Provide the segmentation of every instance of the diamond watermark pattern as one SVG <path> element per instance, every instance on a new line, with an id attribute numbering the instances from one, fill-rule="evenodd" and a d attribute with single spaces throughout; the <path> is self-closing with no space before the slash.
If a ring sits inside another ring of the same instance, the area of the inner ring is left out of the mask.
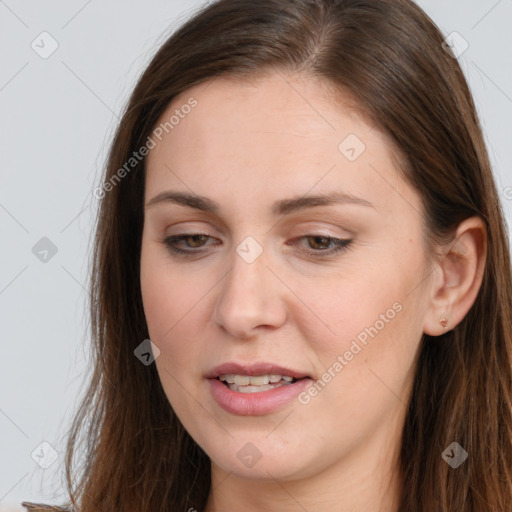
<path id="1" fill-rule="evenodd" d="M 42 469 L 46 469 L 52 465 L 58 458 L 58 453 L 47 441 L 43 441 L 31 452 L 31 457 Z"/>
<path id="2" fill-rule="evenodd" d="M 148 366 L 154 362 L 156 358 L 158 358 L 160 354 L 160 349 L 149 339 L 145 339 L 142 343 L 138 345 L 134 352 L 135 356 L 146 366 Z"/>
<path id="3" fill-rule="evenodd" d="M 254 262 L 263 252 L 263 248 L 261 246 L 252 236 L 248 236 L 237 246 L 236 251 L 239 255 L 245 261 L 250 264 Z"/>
<path id="4" fill-rule="evenodd" d="M 237 453 L 237 457 L 246 467 L 251 468 L 261 459 L 262 455 L 261 451 L 251 442 L 247 442 Z"/>
<path id="5" fill-rule="evenodd" d="M 34 51 L 43 59 L 47 59 L 58 49 L 59 45 L 57 41 L 47 31 L 43 31 L 32 41 L 31 46 Z"/>
<path id="6" fill-rule="evenodd" d="M 56 245 L 47 237 L 42 237 L 32 248 L 32 253 L 43 263 L 47 263 L 56 254 L 58 250 Z"/>
<path id="7" fill-rule="evenodd" d="M 338 149 L 342 155 L 343 154 L 351 163 L 358 159 L 361 154 L 365 151 L 366 147 L 362 140 L 354 134 L 350 134 L 339 144 Z"/>
<path id="8" fill-rule="evenodd" d="M 457 469 L 468 457 L 468 453 L 456 442 L 452 442 L 442 453 L 442 457 L 452 468 Z"/>
<path id="9" fill-rule="evenodd" d="M 465 38 L 458 32 L 454 31 L 448 35 L 445 39 L 442 44 L 443 47 L 452 57 L 457 58 L 461 56 L 469 48 L 469 44 Z"/>

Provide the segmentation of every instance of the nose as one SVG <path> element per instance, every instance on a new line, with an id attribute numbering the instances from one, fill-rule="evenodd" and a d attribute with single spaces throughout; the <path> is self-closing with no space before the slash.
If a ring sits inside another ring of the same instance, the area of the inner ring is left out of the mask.
<path id="1" fill-rule="evenodd" d="M 238 339 L 248 339 L 256 335 L 259 330 L 264 329 L 277 328 L 286 322 L 286 300 L 283 294 L 286 292 L 286 288 L 268 267 L 264 251 L 252 264 L 246 261 L 235 252 L 231 269 L 219 284 L 220 288 L 216 300 L 214 314 L 214 319 L 217 324 Z"/>

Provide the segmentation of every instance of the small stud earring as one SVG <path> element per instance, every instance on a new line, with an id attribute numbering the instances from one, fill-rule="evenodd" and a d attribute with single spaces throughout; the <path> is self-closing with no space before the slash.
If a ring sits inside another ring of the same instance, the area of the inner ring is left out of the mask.
<path id="1" fill-rule="evenodd" d="M 447 318 L 443 315 L 441 319 L 440 318 L 440 322 L 444 329 L 448 328 L 447 327 L 448 322 Z"/>

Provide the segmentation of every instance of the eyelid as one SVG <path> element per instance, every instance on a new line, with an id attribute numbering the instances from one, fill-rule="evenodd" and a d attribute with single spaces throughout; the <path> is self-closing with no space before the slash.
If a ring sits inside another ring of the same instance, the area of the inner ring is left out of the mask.
<path id="1" fill-rule="evenodd" d="M 331 238 L 343 238 L 347 239 L 355 236 L 355 232 L 346 228 L 342 228 L 339 224 L 327 223 L 315 220 L 312 220 L 304 222 L 296 223 L 295 226 L 301 235 L 308 235 L 323 236 Z"/>

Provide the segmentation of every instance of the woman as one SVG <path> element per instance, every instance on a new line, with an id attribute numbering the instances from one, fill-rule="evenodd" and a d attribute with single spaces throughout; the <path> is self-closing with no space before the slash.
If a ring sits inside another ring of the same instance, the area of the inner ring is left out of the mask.
<path id="1" fill-rule="evenodd" d="M 100 510 L 233 510 L 444 511 L 509 511 L 512 504 L 512 296 L 510 255 L 501 209 L 474 104 L 459 65 L 432 21 L 410 0 L 220 0 L 193 17 L 163 45 L 137 83 L 114 139 L 103 185 L 94 192 L 101 199 L 92 269 L 92 319 L 96 364 L 89 390 L 74 423 L 68 449 L 67 472 L 71 503 L 84 512 Z"/>

